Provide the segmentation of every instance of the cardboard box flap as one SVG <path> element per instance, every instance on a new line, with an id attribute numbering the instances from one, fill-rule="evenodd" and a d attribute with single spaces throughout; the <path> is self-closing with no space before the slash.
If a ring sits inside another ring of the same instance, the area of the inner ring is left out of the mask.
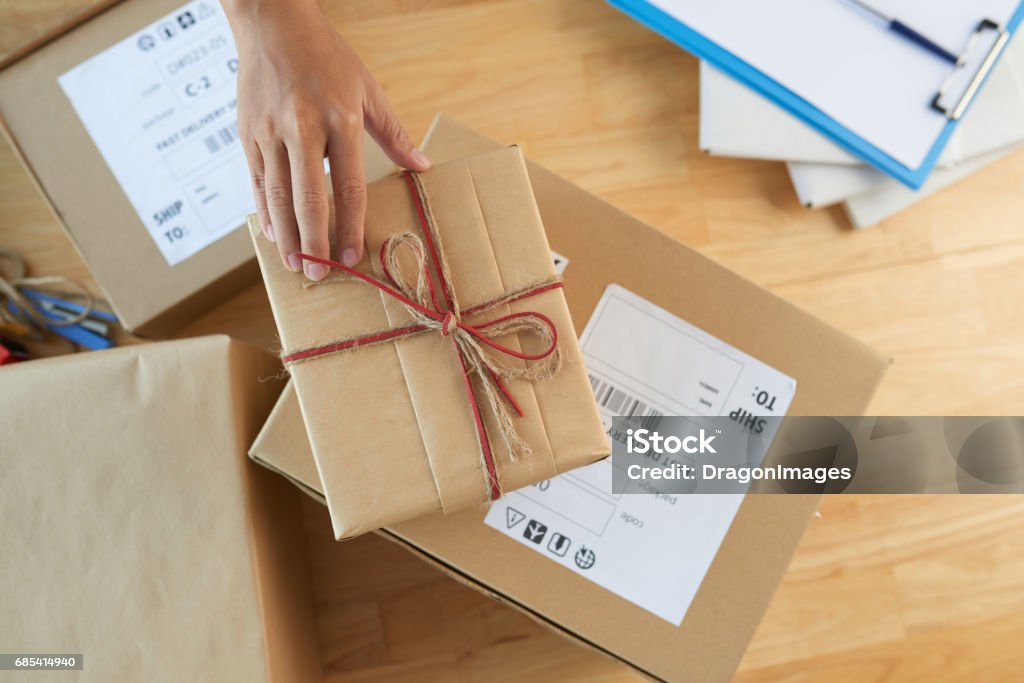
<path id="1" fill-rule="evenodd" d="M 250 457 L 258 463 L 284 477 L 309 496 L 321 503 L 326 504 L 322 485 L 306 432 L 293 383 L 288 382 L 266 422 L 249 450 Z M 281 458 L 262 459 L 262 454 L 281 454 Z M 296 434 L 304 437 L 295 443 Z"/>

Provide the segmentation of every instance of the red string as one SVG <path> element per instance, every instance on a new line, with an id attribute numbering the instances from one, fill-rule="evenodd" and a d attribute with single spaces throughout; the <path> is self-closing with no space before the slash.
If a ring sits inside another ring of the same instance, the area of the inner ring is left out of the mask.
<path id="1" fill-rule="evenodd" d="M 409 327 L 398 328 L 377 334 L 330 344 L 289 354 L 281 359 L 286 363 L 312 358 L 362 346 L 403 337 L 426 330 L 426 326 L 420 325 L 407 326 Z"/>
<path id="2" fill-rule="evenodd" d="M 498 387 L 504 397 L 515 411 L 519 417 L 524 417 L 524 413 L 518 403 L 494 370 L 487 366 L 487 370 L 493 381 Z"/>
<path id="3" fill-rule="evenodd" d="M 448 284 L 440 267 L 440 260 L 433 240 L 432 231 L 426 212 L 426 208 L 423 203 L 417 186 L 412 174 L 405 170 L 402 174 L 408 186 L 413 199 L 431 258 L 438 272 L 438 278 L 449 310 L 454 308 L 453 300 Z"/>
<path id="4" fill-rule="evenodd" d="M 457 320 L 456 325 L 481 342 L 504 354 L 527 361 L 542 360 L 555 351 L 558 342 L 557 329 L 551 319 L 538 312 L 517 312 L 474 326 Z M 428 264 L 424 262 L 424 270 L 433 309 L 409 298 L 399 290 L 394 275 L 388 271 L 385 255 L 389 240 L 381 245 L 380 258 L 384 275 L 391 285 L 341 263 L 299 252 L 299 258 L 345 272 L 371 285 L 425 316 L 441 323 L 443 333 L 449 329 L 453 299 L 449 284 L 444 277 L 428 218 L 416 184 L 409 172 L 402 174 L 407 181 L 426 242 L 430 259 L 435 268 L 448 310 L 442 311 L 437 299 Z M 494 325 L 519 318 L 532 318 L 540 320 L 551 332 L 552 342 L 544 351 L 534 354 L 523 353 L 495 341 L 481 331 Z M 462 350 L 453 338 L 477 432 L 486 469 L 491 501 L 500 498 L 502 494 L 493 454 L 479 406 L 472 384 L 466 359 Z M 285 363 L 308 359 L 370 344 L 397 339 L 422 332 L 428 328 L 421 323 L 353 339 L 329 344 L 296 352 L 283 357 Z M 523 417 L 523 411 L 498 375 L 488 366 L 488 373 L 518 415 Z M 525 291 L 502 303 L 509 303 L 534 296 L 561 287 L 560 281 Z M 465 311 L 464 315 L 470 316 L 490 308 L 495 304 L 486 302 Z"/>
<path id="5" fill-rule="evenodd" d="M 491 500 L 495 500 L 501 496 L 501 491 L 496 468 L 486 431 L 468 372 L 465 358 L 462 350 L 456 342 L 455 347 L 460 359 L 468 398 L 472 407 L 487 473 Z M 433 262 L 449 312 L 455 308 L 452 296 L 433 239 L 432 230 L 419 189 L 412 174 L 407 171 L 402 174 L 410 190 L 432 262 Z M 492 377 L 505 397 L 511 397 L 510 393 L 495 373 L 491 372 Z M 483 341 L 484 337 L 473 329 L 472 334 Z M 457 322 L 458 326 L 470 332 L 469 327 Z"/>
<path id="6" fill-rule="evenodd" d="M 473 414 L 479 442 L 481 446 L 489 487 L 489 496 L 492 501 L 501 497 L 502 493 L 490 444 L 486 429 L 471 381 L 466 361 L 462 349 L 456 345 L 456 350 L 460 363 L 465 386 Z"/>
<path id="7" fill-rule="evenodd" d="M 552 354 L 557 346 L 557 329 L 551 319 L 538 312 L 518 312 L 478 325 L 473 325 L 458 321 L 457 326 L 471 334 L 483 343 L 505 354 L 525 360 L 540 360 Z M 551 330 L 552 342 L 544 351 L 536 354 L 526 354 L 507 347 L 495 341 L 480 331 L 495 324 L 511 319 L 531 317 L 540 320 Z M 445 312 L 430 309 L 409 298 L 393 287 L 362 272 L 335 261 L 297 252 L 300 258 L 346 272 L 377 288 L 427 317 L 440 322 L 444 320 Z M 366 337 L 330 344 L 305 350 L 284 356 L 282 360 L 286 363 L 296 360 L 303 360 L 378 341 L 383 337 L 399 331 L 404 333 L 386 337 L 390 339 L 415 334 L 425 329 L 421 324 Z M 524 291 L 508 302 L 515 301 L 531 297 L 563 286 L 560 281 Z M 477 313 L 493 304 L 487 303 L 480 307 L 475 307 Z"/>
<path id="8" fill-rule="evenodd" d="M 557 334 L 557 329 L 552 321 L 543 314 L 533 311 L 513 313 L 476 326 L 466 325 L 458 323 L 460 327 L 497 350 L 514 357 L 525 360 L 540 360 L 550 355 L 557 346 L 558 339 Z M 551 344 L 545 351 L 534 354 L 529 354 L 514 350 L 492 340 L 479 331 L 509 320 L 532 317 L 541 320 L 551 330 L 552 336 Z"/>
<path id="9" fill-rule="evenodd" d="M 557 281 L 521 292 L 515 296 L 503 300 L 502 303 L 510 303 L 538 295 L 542 293 L 556 289 L 563 288 L 563 282 Z M 482 311 L 492 308 L 495 304 L 492 302 L 486 302 L 462 311 L 462 316 L 472 316 Z"/>

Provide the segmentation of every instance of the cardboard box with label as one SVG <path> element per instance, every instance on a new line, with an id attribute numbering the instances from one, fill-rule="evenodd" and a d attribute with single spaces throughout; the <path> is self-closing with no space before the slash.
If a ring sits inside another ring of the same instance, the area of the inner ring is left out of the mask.
<path id="1" fill-rule="evenodd" d="M 470 585 L 522 611 L 572 639 L 622 661 L 657 680 L 729 681 L 819 501 L 816 496 L 615 496 L 610 493 L 610 462 L 604 461 L 508 494 L 489 508 L 421 518 L 380 532 Z M 782 414 L 856 415 L 864 412 L 889 362 L 868 348 L 535 164 L 529 164 L 530 178 L 557 266 L 563 269 L 565 292 L 603 419 L 627 413 L 655 421 L 662 414 L 718 415 L 736 411 Z M 292 387 L 287 388 L 249 454 L 322 501 L 320 482 Z M 499 144 L 443 117 L 437 120 L 424 147 L 435 163 L 496 149 Z"/>
<path id="2" fill-rule="evenodd" d="M 224 13 L 217 1 L 141 0 L 116 4 L 104 3 L 90 16 L 65 26 L 47 41 L 0 66 L 0 126 L 79 251 L 126 329 L 148 336 L 162 336 L 256 279 L 257 271 L 248 237 L 240 227 L 254 207 L 245 157 L 238 139 L 235 90 L 236 50 Z"/>
<path id="3" fill-rule="evenodd" d="M 0 593 L 4 646 L 6 652 L 79 654 L 82 671 L 33 671 L 26 681 L 245 681 L 275 683 L 320 680 L 321 670 L 301 516 L 301 494 L 278 477 L 250 463 L 245 453 L 278 395 L 280 382 L 260 381 L 277 373 L 275 360 L 262 350 L 216 336 L 32 361 L 0 369 L 0 411 L 5 421 L 0 457 L 0 504 L 5 550 L 0 556 L 4 588 Z"/>

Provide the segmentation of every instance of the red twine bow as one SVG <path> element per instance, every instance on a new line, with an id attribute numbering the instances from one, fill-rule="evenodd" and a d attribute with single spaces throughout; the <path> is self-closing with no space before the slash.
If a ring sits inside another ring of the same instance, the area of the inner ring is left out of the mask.
<path id="1" fill-rule="evenodd" d="M 497 500 L 502 492 L 492 449 L 470 374 L 475 371 L 480 378 L 485 395 L 513 458 L 529 452 L 529 448 L 516 433 L 503 400 L 522 418 L 523 412 L 504 382 L 508 378 L 543 379 L 557 372 L 559 360 L 557 328 L 548 317 L 537 311 L 511 313 L 474 326 L 461 320 L 505 304 L 534 296 L 563 286 L 556 278 L 461 311 L 449 282 L 450 277 L 425 191 L 418 176 L 404 172 L 417 212 L 429 256 L 429 262 L 419 238 L 411 233 L 392 235 L 382 245 L 379 257 L 386 282 L 332 260 L 299 253 L 302 259 L 342 271 L 374 287 L 402 303 L 414 319 L 414 324 L 288 353 L 281 357 L 285 365 L 369 345 L 396 340 L 434 330 L 453 340 L 476 429 L 490 499 Z M 543 352 L 529 354 L 498 343 L 494 338 L 518 333 L 533 333 L 550 342 Z M 410 247 L 417 261 L 417 283 L 415 287 L 394 276 L 397 271 L 397 250 L 402 246 Z M 522 361 L 545 361 L 540 367 L 517 367 L 505 363 L 483 347 Z M 430 270 L 433 264 L 446 306 L 440 305 Z"/>

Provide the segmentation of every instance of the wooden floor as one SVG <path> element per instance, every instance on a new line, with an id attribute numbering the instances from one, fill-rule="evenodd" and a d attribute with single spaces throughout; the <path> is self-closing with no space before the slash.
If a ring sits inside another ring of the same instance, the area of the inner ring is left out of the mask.
<path id="1" fill-rule="evenodd" d="M 1024 414 L 1024 154 L 1020 152 L 872 230 L 853 232 L 839 210 L 810 211 L 798 206 L 782 165 L 706 157 L 697 150 L 698 86 L 696 61 L 596 0 L 328 0 L 329 13 L 377 74 L 414 138 L 422 134 L 436 111 L 442 110 L 498 139 L 524 144 L 527 155 L 896 359 L 872 409 L 883 414 Z M 1024 497 L 849 497 L 828 498 L 813 522 L 740 668 L 737 681 L 803 683 L 822 681 L 1024 681 Z M 310 502 L 308 516 L 324 662 L 330 681 L 640 681 L 624 666 L 577 648 L 524 618 L 446 578 L 378 537 L 333 544 L 324 510 Z M 66 274 L 88 281 L 88 273 L 8 148 L 0 145 L 0 243 L 28 255 L 36 274 Z M 0 51 L 9 51 L 89 4 L 86 0 L 0 0 Z M 264 295 L 256 287 L 188 328 L 187 334 L 221 330 L 269 344 L 272 335 Z"/>

